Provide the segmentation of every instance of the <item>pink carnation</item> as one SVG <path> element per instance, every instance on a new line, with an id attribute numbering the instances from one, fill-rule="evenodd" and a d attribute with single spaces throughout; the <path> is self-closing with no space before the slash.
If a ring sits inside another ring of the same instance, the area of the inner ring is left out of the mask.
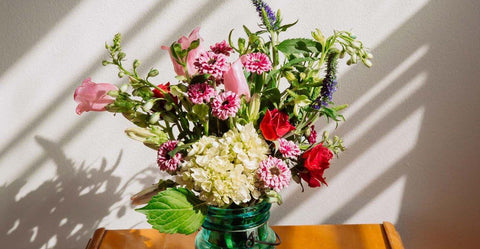
<path id="1" fill-rule="evenodd" d="M 194 84 L 189 86 L 188 89 L 188 96 L 191 102 L 195 104 L 201 104 L 205 102 L 208 103 L 212 97 L 214 97 L 216 93 L 214 88 L 210 85 L 206 83 L 202 83 L 198 84 Z"/>
<path id="2" fill-rule="evenodd" d="M 223 54 L 227 56 L 230 56 L 230 52 L 233 51 L 233 50 L 225 40 L 222 40 L 224 41 L 214 44 L 216 45 L 210 46 L 210 49 L 216 54 Z"/>
<path id="3" fill-rule="evenodd" d="M 279 150 L 283 157 L 288 158 L 295 159 L 299 156 L 301 152 L 298 146 L 293 141 L 289 141 L 283 138 L 281 138 L 277 141 L 279 141 Z"/>
<path id="4" fill-rule="evenodd" d="M 229 117 L 234 117 L 238 111 L 238 110 L 240 106 L 240 99 L 236 93 L 229 91 L 225 92 L 223 92 L 215 97 L 212 101 L 212 108 L 213 114 L 217 117 L 222 120 L 226 120 Z"/>
<path id="5" fill-rule="evenodd" d="M 263 182 L 265 186 L 271 188 L 277 192 L 289 185 L 291 178 L 291 172 L 287 166 L 285 162 L 275 157 L 269 156 L 268 158 L 260 162 L 260 166 L 257 172 L 259 179 Z"/>
<path id="6" fill-rule="evenodd" d="M 196 59 L 194 64 L 200 74 L 208 74 L 212 75 L 216 79 L 220 79 L 223 77 L 223 73 L 229 69 L 226 59 L 228 58 L 223 54 L 216 54 L 212 52 L 205 52 L 200 54 L 200 56 Z"/>
<path id="7" fill-rule="evenodd" d="M 176 153 L 172 158 L 168 153 L 176 148 L 178 141 L 174 140 L 170 140 L 162 144 L 158 150 L 157 159 L 157 163 L 161 170 L 166 171 L 173 172 L 176 170 L 182 159 L 182 155 L 180 153 Z"/>
<path id="8" fill-rule="evenodd" d="M 258 74 L 263 74 L 261 73 L 266 72 L 272 69 L 272 65 L 267 55 L 262 53 L 251 53 L 243 56 L 242 57 L 242 63 L 244 64 L 246 71 L 250 72 L 254 72 Z"/>
<path id="9" fill-rule="evenodd" d="M 315 144 L 317 140 L 317 131 L 316 133 L 315 129 L 313 125 L 309 128 L 311 128 L 310 135 L 308 136 L 308 140 L 310 144 Z"/>

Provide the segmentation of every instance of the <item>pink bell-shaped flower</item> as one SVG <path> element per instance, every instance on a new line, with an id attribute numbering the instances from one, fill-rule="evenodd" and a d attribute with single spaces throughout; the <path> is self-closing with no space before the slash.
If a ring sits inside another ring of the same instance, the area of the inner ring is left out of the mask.
<path id="1" fill-rule="evenodd" d="M 250 99 L 250 93 L 249 86 L 246 79 L 243 71 L 243 67 L 242 63 L 240 59 L 238 59 L 238 60 L 231 64 L 230 69 L 225 73 L 224 74 L 224 80 L 225 90 L 235 92 L 238 96 L 245 95 L 247 101 L 251 100 Z"/>

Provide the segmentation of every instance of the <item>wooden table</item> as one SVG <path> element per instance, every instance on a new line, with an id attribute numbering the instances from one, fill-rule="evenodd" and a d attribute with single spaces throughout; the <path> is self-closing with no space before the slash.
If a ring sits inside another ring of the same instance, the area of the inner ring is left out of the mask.
<path id="1" fill-rule="evenodd" d="M 275 247 L 278 249 L 404 249 L 400 238 L 396 230 L 392 224 L 387 221 L 382 224 L 340 225 L 319 225 L 297 226 L 272 226 L 282 239 L 282 245 Z M 190 235 L 170 234 L 162 234 L 155 230 L 151 229 L 111 230 L 106 230 L 102 228 L 96 230 L 92 238 L 87 245 L 86 249 L 194 249 L 194 240 L 195 234 Z"/>

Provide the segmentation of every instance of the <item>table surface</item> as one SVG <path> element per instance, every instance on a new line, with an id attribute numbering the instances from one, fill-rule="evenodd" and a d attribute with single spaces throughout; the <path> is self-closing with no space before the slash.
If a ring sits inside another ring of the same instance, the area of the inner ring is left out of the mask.
<path id="1" fill-rule="evenodd" d="M 280 249 L 351 249 L 404 249 L 399 235 L 393 225 L 387 221 L 382 224 L 337 225 L 316 225 L 294 226 L 272 226 L 282 239 L 282 244 L 275 248 Z M 102 228 L 98 228 L 95 232 L 92 238 L 88 243 L 86 249 L 194 249 L 194 240 L 195 234 L 190 235 L 172 234 L 164 234 L 152 229 L 109 230 Z"/>

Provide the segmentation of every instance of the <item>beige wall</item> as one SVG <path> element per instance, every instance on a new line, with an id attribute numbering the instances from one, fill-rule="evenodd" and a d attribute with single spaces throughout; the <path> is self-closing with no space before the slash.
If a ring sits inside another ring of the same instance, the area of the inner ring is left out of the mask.
<path id="1" fill-rule="evenodd" d="M 344 137 L 348 150 L 337 159 L 327 173 L 329 187 L 301 192 L 299 187 L 294 186 L 284 193 L 285 204 L 273 209 L 271 224 L 376 223 L 386 220 L 394 222 L 408 249 L 433 248 L 478 248 L 476 236 L 480 229 L 480 198 L 478 193 L 480 169 L 480 87 L 478 83 L 480 76 L 480 5 L 475 1 L 406 0 L 374 1 L 270 1 L 272 7 L 281 9 L 286 22 L 300 19 L 299 23 L 287 36 L 308 36 L 311 29 L 319 27 L 328 35 L 334 29 L 351 30 L 370 46 L 375 57 L 373 69 L 340 66 L 339 91 L 335 97 L 336 103 L 352 103 L 345 113 L 347 122 L 334 131 L 332 126 L 322 123 L 318 125 Z M 129 59 L 136 57 L 143 62 L 143 71 L 155 66 L 161 72 L 159 80 L 173 80 L 173 72 L 166 53 L 160 50 L 160 45 L 168 45 L 181 34 L 188 34 L 195 26 L 202 26 L 201 33 L 207 43 L 211 44 L 225 38 L 232 27 L 239 35 L 243 23 L 252 28 L 259 22 L 249 1 L 193 1 L 37 0 L 2 0 L 0 4 L 0 52 L 0 115 L 0 242 L 9 248 L 83 248 L 95 228 L 102 226 L 112 229 L 138 227 L 148 227 L 142 215 L 133 211 L 128 201 L 130 195 L 155 181 L 160 175 L 155 166 L 155 152 L 126 138 L 122 131 L 130 125 L 120 118 L 107 114 L 88 113 L 79 117 L 74 113 L 73 90 L 87 76 L 98 82 L 120 83 L 113 68 L 103 68 L 100 63 L 106 54 L 102 45 L 117 32 L 124 33 L 124 48 Z"/>

